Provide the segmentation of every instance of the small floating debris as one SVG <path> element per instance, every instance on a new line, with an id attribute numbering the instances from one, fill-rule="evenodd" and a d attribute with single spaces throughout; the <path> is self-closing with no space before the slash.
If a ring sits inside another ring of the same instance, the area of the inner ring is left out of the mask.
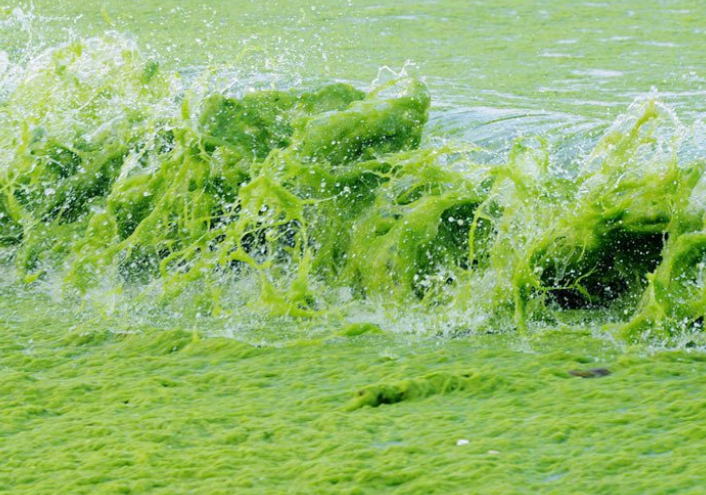
<path id="1" fill-rule="evenodd" d="M 605 368 L 594 368 L 587 370 L 577 370 L 573 369 L 568 371 L 569 374 L 576 377 L 587 378 L 597 378 L 607 376 L 612 373 L 609 369 Z"/>
<path id="2" fill-rule="evenodd" d="M 470 440 L 466 439 L 458 439 L 456 443 L 457 446 L 464 446 L 470 444 Z"/>

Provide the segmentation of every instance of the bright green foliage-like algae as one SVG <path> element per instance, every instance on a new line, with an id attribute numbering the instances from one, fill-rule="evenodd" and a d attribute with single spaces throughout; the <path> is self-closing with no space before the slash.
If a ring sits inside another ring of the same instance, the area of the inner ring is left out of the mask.
<path id="1" fill-rule="evenodd" d="M 274 314 L 311 318 L 338 310 L 333 288 L 350 290 L 354 298 L 378 301 L 387 306 L 405 305 L 471 315 L 476 329 L 525 328 L 533 321 L 556 322 L 564 309 L 603 309 L 619 314 L 629 337 L 655 333 L 663 336 L 702 326 L 703 212 L 698 201 L 703 164 L 683 160 L 678 153 L 687 131 L 654 99 L 636 103 L 608 131 L 588 157 L 567 168 L 556 165 L 546 144 L 529 140 L 517 141 L 505 164 L 481 164 L 471 148 L 420 146 L 431 101 L 424 83 L 403 75 L 366 93 L 342 82 L 311 90 L 264 90 L 235 95 L 207 90 L 202 83 L 180 90 L 177 75 L 161 72 L 157 64 L 142 60 L 134 47 L 118 37 L 76 43 L 47 52 L 27 70 L 2 107 L 0 194 L 0 241 L 27 283 L 59 274 L 69 294 L 89 291 L 96 287 L 154 287 L 156 282 L 165 303 L 196 286 L 195 310 L 202 314 L 223 312 L 222 297 L 232 279 L 252 279 L 258 295 L 248 301 Z"/>

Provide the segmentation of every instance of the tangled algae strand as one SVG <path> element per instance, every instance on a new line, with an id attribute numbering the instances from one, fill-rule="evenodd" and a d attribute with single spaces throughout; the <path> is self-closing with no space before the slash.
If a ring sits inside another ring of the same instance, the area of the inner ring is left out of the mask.
<path id="1" fill-rule="evenodd" d="M 162 71 L 157 63 L 143 60 L 134 46 L 117 36 L 78 42 L 45 52 L 24 69 L 0 106 L 0 244 L 28 284 L 58 273 L 68 292 L 82 294 L 99 285 L 145 287 L 159 280 L 161 302 L 167 303 L 194 286 L 199 288 L 195 303 L 201 312 L 218 312 L 223 291 L 234 290 L 227 280 L 254 279 L 258 294 L 247 301 L 268 313 L 312 318 L 332 310 L 329 289 L 347 289 L 358 299 L 372 299 L 400 307 L 410 304 L 436 312 L 473 313 L 479 329 L 525 328 L 534 321 L 556 323 L 564 313 L 579 310 L 621 315 L 617 323 L 625 336 L 668 335 L 702 328 L 706 296 L 706 233 L 703 217 L 704 163 L 684 160 L 679 151 L 687 132 L 668 109 L 653 99 L 639 100 L 610 128 L 589 156 L 578 160 L 571 173 L 554 165 L 548 144 L 530 140 L 517 141 L 505 164 L 479 164 L 467 148 L 422 145 L 422 133 L 429 116 L 430 96 L 424 82 L 403 75 L 367 93 L 341 82 L 307 90 L 265 90 L 239 94 L 184 89 L 177 75 Z"/>

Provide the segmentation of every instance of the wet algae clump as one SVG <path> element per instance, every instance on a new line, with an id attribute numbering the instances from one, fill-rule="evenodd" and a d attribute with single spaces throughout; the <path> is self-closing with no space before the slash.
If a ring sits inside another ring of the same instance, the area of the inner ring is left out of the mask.
<path id="1" fill-rule="evenodd" d="M 703 163 L 685 160 L 680 150 L 688 132 L 660 103 L 649 99 L 635 103 L 600 140 L 590 155 L 562 168 L 542 141 L 518 140 L 505 163 L 490 165 L 475 161 L 473 149 L 422 144 L 422 133 L 429 116 L 430 96 L 423 82 L 403 75 L 366 93 L 342 82 L 308 90 L 269 90 L 234 93 L 182 87 L 176 76 L 143 59 L 126 40 L 107 38 L 72 44 L 46 52 L 18 82 L 0 110 L 5 123 L 0 132 L 0 244 L 26 282 L 60 276 L 67 294 L 83 294 L 98 286 L 157 289 L 163 305 L 198 286 L 194 304 L 200 314 L 223 311 L 223 295 L 234 289 L 231 280 L 249 280 L 256 289 L 242 299 L 273 314 L 310 318 L 338 311 L 335 294 L 345 289 L 355 298 L 393 307 L 412 305 L 422 311 L 467 315 L 478 329 L 526 328 L 533 322 L 558 322 L 564 312 L 578 309 L 609 316 L 631 339 L 646 335 L 668 336 L 703 327 L 704 213 L 700 203 Z"/>

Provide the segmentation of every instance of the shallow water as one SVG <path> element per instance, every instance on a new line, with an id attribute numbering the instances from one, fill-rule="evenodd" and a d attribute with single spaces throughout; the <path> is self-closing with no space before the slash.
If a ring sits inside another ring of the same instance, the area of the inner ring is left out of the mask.
<path id="1" fill-rule="evenodd" d="M 589 2 L 566 5 L 540 1 L 316 2 L 40 1 L 0 5 L 0 167 L 4 198 L 0 203 L 0 392 L 0 491 L 34 493 L 699 493 L 703 482 L 703 321 L 706 187 L 702 175 L 706 82 L 701 53 L 706 11 L 697 1 Z M 218 120 L 249 93 L 265 133 L 249 139 L 250 128 L 229 127 Z M 352 107 L 367 116 L 365 128 L 334 133 Z M 237 188 L 214 195 L 212 177 Z M 349 83 L 330 94 L 314 93 L 332 82 Z M 86 203 L 53 201 L 65 193 Z M 204 228 L 203 217 L 229 217 Z M 425 122 L 426 91 L 432 96 L 429 120 Z M 382 84 L 392 86 L 359 102 Z M 267 89 L 284 91 L 258 101 Z M 468 239 L 471 218 L 479 233 Z"/>

